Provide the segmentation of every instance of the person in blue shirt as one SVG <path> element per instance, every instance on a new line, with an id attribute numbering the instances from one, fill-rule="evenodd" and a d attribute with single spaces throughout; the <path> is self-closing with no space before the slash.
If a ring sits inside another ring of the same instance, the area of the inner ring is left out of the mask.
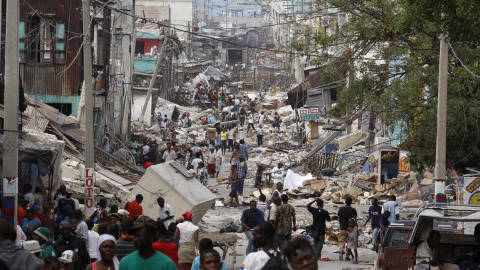
<path id="1" fill-rule="evenodd" d="M 67 205 L 71 207 L 73 211 L 76 210 L 75 203 L 75 201 L 71 198 L 73 193 L 71 190 L 67 190 L 66 192 L 66 196 L 62 198 L 59 200 L 58 209 L 62 209 Z"/>
<path id="2" fill-rule="evenodd" d="M 191 270 L 198 270 L 202 269 L 200 267 L 202 263 L 201 260 L 201 256 L 204 255 L 203 253 L 209 250 L 213 250 L 214 246 L 214 244 L 212 240 L 208 238 L 204 238 L 200 240 L 199 245 L 199 250 L 200 256 L 198 256 L 194 259 Z M 220 257 L 221 268 L 218 268 L 222 270 L 227 270 L 227 268 L 225 262 Z M 202 262 L 205 263 L 205 262 L 206 261 Z"/>
<path id="3" fill-rule="evenodd" d="M 26 215 L 26 217 L 22 220 L 21 225 L 23 231 L 26 232 L 27 229 L 30 224 L 34 224 L 38 226 L 36 227 L 40 227 L 41 226 L 41 222 L 39 220 L 35 219 L 35 211 L 33 207 L 27 207 L 26 211 L 25 209 Z"/>
<path id="4" fill-rule="evenodd" d="M 372 205 L 370 207 L 368 211 L 369 215 L 366 221 L 364 227 L 371 219 L 371 227 L 373 231 L 373 235 L 372 242 L 373 246 L 372 250 L 377 252 L 379 243 L 378 242 L 378 236 L 380 229 L 380 221 L 382 209 L 382 207 L 378 205 L 378 199 L 374 198 L 372 201 Z"/>
<path id="5" fill-rule="evenodd" d="M 240 149 L 242 150 L 242 154 L 245 160 L 248 160 L 248 148 L 245 144 L 245 143 L 244 139 L 241 139 L 240 142 Z"/>

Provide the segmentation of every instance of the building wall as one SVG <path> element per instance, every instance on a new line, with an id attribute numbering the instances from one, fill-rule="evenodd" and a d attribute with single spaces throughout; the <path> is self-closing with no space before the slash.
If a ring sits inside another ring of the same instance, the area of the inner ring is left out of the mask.
<path id="1" fill-rule="evenodd" d="M 36 99 L 50 99 L 57 102 L 49 102 L 52 103 L 71 103 L 72 108 L 78 106 L 78 90 L 80 89 L 82 80 L 81 65 L 82 56 L 76 57 L 77 53 L 81 48 L 81 37 L 76 37 L 82 32 L 81 27 L 81 0 L 53 0 L 49 1 L 39 0 L 29 0 L 28 5 L 22 1 L 20 6 L 21 36 L 20 42 L 21 56 L 20 74 L 25 93 Z M 41 47 L 35 45 L 39 40 L 42 33 L 41 27 L 35 27 L 35 21 L 40 25 L 50 25 L 46 28 L 52 37 L 52 60 L 48 62 L 39 60 Z M 62 41 L 65 49 L 63 51 L 64 59 L 55 56 L 55 51 Z M 57 34 L 60 34 L 60 30 L 64 32 L 63 39 L 58 38 Z M 61 30 L 57 23 L 63 23 L 65 31 Z M 76 114 L 76 110 L 72 110 L 72 114 Z M 33 58 L 32 55 L 38 55 Z M 46 21 L 50 23 L 42 23 Z"/>
<path id="2" fill-rule="evenodd" d="M 150 53 L 152 48 L 155 46 L 156 46 L 158 53 L 160 53 L 162 42 L 161 40 L 149 39 L 137 39 L 136 42 L 139 43 L 144 43 L 144 52 L 145 54 Z"/>
<path id="3" fill-rule="evenodd" d="M 182 38 L 187 39 L 188 35 L 187 33 L 182 31 L 188 31 L 188 22 L 192 26 L 193 19 L 194 15 L 194 0 L 168 0 L 164 1 L 152 0 L 136 0 L 136 6 L 169 6 L 171 9 L 171 23 L 174 24 L 176 29 L 172 29 L 172 31 L 176 32 L 179 37 Z"/>

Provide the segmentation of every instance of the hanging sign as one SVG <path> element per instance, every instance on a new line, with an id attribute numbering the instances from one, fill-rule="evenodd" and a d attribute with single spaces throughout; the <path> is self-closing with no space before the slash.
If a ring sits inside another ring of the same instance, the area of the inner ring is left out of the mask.
<path id="1" fill-rule="evenodd" d="M 301 121 L 311 121 L 320 120 L 320 109 L 318 108 L 313 108 L 311 109 L 298 109 L 300 122 Z"/>

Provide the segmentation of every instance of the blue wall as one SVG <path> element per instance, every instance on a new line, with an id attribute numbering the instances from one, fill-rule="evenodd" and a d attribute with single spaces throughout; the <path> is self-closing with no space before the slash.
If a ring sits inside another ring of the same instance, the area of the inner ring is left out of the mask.
<path id="1" fill-rule="evenodd" d="M 29 97 L 34 99 L 38 101 L 42 101 L 44 103 L 70 103 L 72 106 L 72 115 L 76 115 L 77 113 L 78 108 L 79 104 L 80 96 L 63 96 L 43 95 L 29 95 Z"/>

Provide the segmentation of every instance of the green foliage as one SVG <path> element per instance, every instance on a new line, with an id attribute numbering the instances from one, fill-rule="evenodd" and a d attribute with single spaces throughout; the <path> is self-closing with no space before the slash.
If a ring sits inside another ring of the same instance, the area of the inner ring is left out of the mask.
<path id="1" fill-rule="evenodd" d="M 410 151 L 412 163 L 421 168 L 433 166 L 435 162 L 438 74 L 439 35 L 443 33 L 448 34 L 449 40 L 460 59 L 476 74 L 480 74 L 480 21 L 477 16 L 480 12 L 480 1 L 475 0 L 317 0 L 318 6 L 324 9 L 326 4 L 350 15 L 348 23 L 330 35 L 326 35 L 321 29 L 310 29 L 299 34 L 292 46 L 296 50 L 317 55 L 315 64 L 322 65 L 330 63 L 335 59 L 343 63 L 336 71 L 346 77 L 350 73 L 361 74 L 347 87 L 340 88 L 340 97 L 331 113 L 338 117 L 348 116 L 361 110 L 367 110 L 384 120 L 390 132 L 401 129 L 398 139 L 403 142 L 401 147 Z M 448 76 L 447 165 L 452 168 L 463 168 L 467 166 L 480 166 L 480 105 L 478 89 L 480 85 L 480 81 L 464 69 L 450 51 Z"/>

